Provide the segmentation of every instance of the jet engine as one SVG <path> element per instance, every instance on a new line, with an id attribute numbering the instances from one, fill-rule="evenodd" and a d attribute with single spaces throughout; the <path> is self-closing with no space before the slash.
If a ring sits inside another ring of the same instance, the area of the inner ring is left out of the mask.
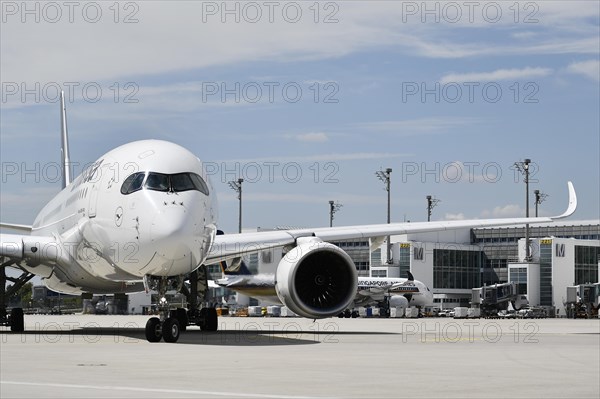
<path id="1" fill-rule="evenodd" d="M 317 238 L 312 237 L 297 239 L 298 245 L 286 254 L 278 266 L 276 276 L 276 292 L 282 303 L 295 313 L 303 317 L 317 319 L 335 316 L 347 308 L 356 295 L 357 289 L 357 273 L 354 263 L 347 253 L 336 246 L 322 241 Z"/>
<path id="2" fill-rule="evenodd" d="M 405 296 L 401 295 L 394 295 L 390 297 L 389 304 L 390 307 L 396 307 L 407 308 L 409 305 L 409 301 Z"/>

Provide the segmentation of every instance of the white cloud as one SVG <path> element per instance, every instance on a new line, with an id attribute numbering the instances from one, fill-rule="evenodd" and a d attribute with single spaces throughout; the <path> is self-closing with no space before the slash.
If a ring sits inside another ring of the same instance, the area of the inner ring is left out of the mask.
<path id="1" fill-rule="evenodd" d="M 537 33 L 533 31 L 523 31 L 519 32 L 516 32 L 511 35 L 513 37 L 519 39 L 529 39 L 538 36 L 538 33 Z"/>
<path id="2" fill-rule="evenodd" d="M 102 3 L 104 17 L 97 23 L 88 23 L 79 15 L 73 23 L 64 17 L 57 23 L 36 23 L 32 17 L 22 23 L 19 15 L 9 17 L 2 27 L 2 64 L 1 81 L 6 82 L 77 82 L 102 81 L 124 77 L 178 72 L 213 66 L 255 62 L 272 62 L 323 59 L 342 56 L 360 49 L 392 44 L 395 39 L 389 34 L 392 26 L 381 26 L 377 21 L 390 7 L 383 3 L 377 7 L 366 4 L 343 4 L 337 15 L 345 23 L 314 23 L 310 4 L 301 4 L 303 18 L 295 24 L 285 19 L 280 4 L 273 21 L 269 21 L 269 11 L 265 8 L 260 23 L 237 22 L 231 14 L 222 21 L 224 15 L 205 15 L 203 2 L 138 2 L 137 23 L 114 23 L 112 11 Z M 44 60 L 44 68 L 40 68 L 40 60 Z M 214 2 L 217 7 L 226 4 Z"/>
<path id="3" fill-rule="evenodd" d="M 493 208 L 493 210 L 484 210 L 481 214 L 482 217 L 487 218 L 493 217 L 494 218 L 503 218 L 518 217 L 522 217 L 525 215 L 525 211 L 517 204 L 510 204 Z"/>
<path id="4" fill-rule="evenodd" d="M 318 143 L 327 142 L 329 139 L 326 133 L 320 132 L 313 132 L 309 133 L 299 134 L 291 137 L 295 139 L 295 140 L 303 142 L 307 142 Z"/>
<path id="5" fill-rule="evenodd" d="M 526 67 L 521 69 L 500 69 L 490 72 L 456 73 L 443 76 L 440 80 L 441 84 L 453 83 L 491 81 L 516 80 L 542 77 L 547 76 L 553 71 L 549 68 L 531 67 Z"/>
<path id="6" fill-rule="evenodd" d="M 137 2 L 136 23 L 122 23 L 122 18 L 133 10 L 122 10 L 119 23 L 113 22 L 114 14 L 108 3 L 100 2 L 102 17 L 98 23 L 88 23 L 82 17 L 82 7 L 76 9 L 74 22 L 69 21 L 69 10 L 63 6 L 62 18 L 56 24 L 44 20 L 38 23 L 30 15 L 23 24 L 20 13 L 10 15 L 3 21 L 1 38 L 2 64 L 0 80 L 6 82 L 79 82 L 100 81 L 190 71 L 204 67 L 262 62 L 284 62 L 333 58 L 366 50 L 371 51 L 381 48 L 397 48 L 412 55 L 439 58 L 458 58 L 491 54 L 598 53 L 597 27 L 589 20 L 598 15 L 594 2 L 571 2 L 567 5 L 545 3 L 536 15 L 538 25 L 546 28 L 533 43 L 504 45 L 481 37 L 474 44 L 472 38 L 476 29 L 501 29 L 507 26 L 530 30 L 530 23 L 516 26 L 508 4 L 502 6 L 505 17 L 497 24 L 491 24 L 477 12 L 476 21 L 469 21 L 468 10 L 462 9 L 464 17 L 458 24 L 421 23 L 421 15 L 415 15 L 404 21 L 402 2 L 373 1 L 332 3 L 339 7 L 334 16 L 336 23 L 315 23 L 311 3 L 300 2 L 303 18 L 296 24 L 283 19 L 281 5 L 276 9 L 274 22 L 269 21 L 269 10 L 263 7 L 259 23 L 235 22 L 235 15 L 207 15 L 203 9 L 209 2 L 155 2 Z M 330 16 L 333 9 L 327 8 L 320 17 Z M 225 4 L 214 2 L 218 8 Z"/>
<path id="7" fill-rule="evenodd" d="M 580 54 L 599 54 L 600 39 L 592 34 L 587 37 L 579 38 L 574 38 L 569 40 L 561 39 L 546 39 L 540 38 L 538 42 L 530 42 L 526 45 L 516 44 L 508 45 L 504 45 L 496 43 L 478 43 L 474 44 L 470 43 L 466 44 L 457 42 L 452 42 L 442 37 L 420 37 L 407 35 L 403 35 L 403 40 L 406 46 L 412 51 L 423 57 L 435 58 L 462 58 L 493 55 L 497 56 L 508 55 L 556 54 L 567 54 L 571 53 Z"/>
<path id="8" fill-rule="evenodd" d="M 600 60 L 589 60 L 587 61 L 571 63 L 567 69 L 569 72 L 579 74 L 596 81 L 600 81 Z"/>
<path id="9" fill-rule="evenodd" d="M 388 153 L 367 152 L 363 153 L 336 153 L 320 154 L 299 156 L 291 155 L 287 156 L 283 155 L 278 155 L 271 157 L 262 157 L 243 159 L 217 160 L 211 162 L 230 163 L 238 163 L 283 162 L 281 163 L 292 162 L 305 163 L 312 162 L 324 162 L 347 161 L 381 159 L 408 157 L 412 156 L 412 154 L 402 153 Z"/>
<path id="10" fill-rule="evenodd" d="M 460 212 L 461 213 L 446 213 L 444 217 L 444 220 L 465 220 L 466 218 L 464 213 Z"/>
<path id="11" fill-rule="evenodd" d="M 355 128 L 372 131 L 393 133 L 397 135 L 409 136 L 416 134 L 421 134 L 425 132 L 440 132 L 454 127 L 461 126 L 472 125 L 480 123 L 482 119 L 471 117 L 446 117 L 442 118 L 433 117 L 429 118 L 425 118 L 385 121 L 379 121 L 356 124 Z"/>
<path id="12" fill-rule="evenodd" d="M 502 170 L 501 165 L 496 162 L 462 161 L 457 160 L 446 163 L 439 164 L 439 169 L 441 180 L 446 183 L 495 183 L 499 181 L 502 175 Z"/>

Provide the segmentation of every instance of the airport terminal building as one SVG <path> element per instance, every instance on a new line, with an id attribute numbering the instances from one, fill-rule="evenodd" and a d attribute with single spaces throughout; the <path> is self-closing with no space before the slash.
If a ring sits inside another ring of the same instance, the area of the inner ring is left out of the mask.
<path id="1" fill-rule="evenodd" d="M 387 263 L 385 244 L 371 253 L 369 240 L 353 240 L 334 243 L 347 252 L 355 262 L 359 276 L 384 277 L 407 277 L 407 270 L 433 290 L 435 307 L 446 308 L 469 305 L 473 288 L 512 281 L 518 284 L 520 293 L 527 294 L 531 305 L 538 306 L 555 307 L 561 314 L 565 314 L 563 305 L 568 286 L 598 282 L 600 273 L 600 220 L 588 220 L 584 221 L 564 221 L 533 226 L 529 228 L 531 259 L 525 263 L 525 225 L 505 227 L 471 229 L 467 228 L 428 233 L 416 233 L 392 236 L 392 263 Z M 283 255 L 280 248 L 252 255 L 247 261 L 250 271 L 257 273 L 274 273 Z"/>
<path id="2" fill-rule="evenodd" d="M 469 306 L 472 288 L 499 283 L 517 282 L 521 294 L 527 294 L 531 305 L 551 307 L 563 310 L 568 286 L 598 282 L 600 273 L 600 222 L 596 220 L 555 222 L 529 227 L 531 259 L 525 262 L 525 225 L 505 227 L 472 229 L 459 229 L 443 232 L 410 234 L 392 237 L 392 264 L 377 266 L 373 264 L 371 270 L 372 276 L 405 276 L 407 270 L 430 287 L 434 293 L 434 305 L 441 307 Z"/>

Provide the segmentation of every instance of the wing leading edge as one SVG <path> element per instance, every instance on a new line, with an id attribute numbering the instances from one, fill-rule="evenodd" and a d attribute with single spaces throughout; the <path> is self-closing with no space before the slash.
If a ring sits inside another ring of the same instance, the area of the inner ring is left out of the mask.
<path id="1" fill-rule="evenodd" d="M 28 225 L 17 224 L 5 223 L 0 223 L 0 228 L 14 230 L 27 232 L 31 232 L 32 230 L 32 226 Z"/>
<path id="2" fill-rule="evenodd" d="M 573 184 L 568 181 L 569 201 L 567 210 L 560 215 L 551 217 L 488 219 L 480 219 L 456 221 L 421 222 L 384 224 L 323 228 L 246 233 L 227 235 L 221 235 L 216 237 L 206 263 L 212 263 L 268 249 L 294 244 L 298 238 L 310 236 L 317 237 L 326 242 L 342 240 L 376 238 L 381 236 L 442 231 L 459 228 L 476 228 L 525 224 L 532 224 L 547 223 L 570 216 L 575 212 L 577 205 L 577 199 Z"/>

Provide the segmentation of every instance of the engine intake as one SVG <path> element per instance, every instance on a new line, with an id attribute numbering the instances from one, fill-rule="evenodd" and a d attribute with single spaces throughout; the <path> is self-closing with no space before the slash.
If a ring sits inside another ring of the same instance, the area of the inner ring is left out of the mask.
<path id="1" fill-rule="evenodd" d="M 334 316 L 345 310 L 354 299 L 357 291 L 357 273 L 354 263 L 347 253 L 336 246 L 314 238 L 308 239 L 299 239 L 299 245 L 286 254 L 278 266 L 276 276 L 276 290 L 281 302 L 291 310 L 301 316 L 309 318 L 325 318 Z"/>

